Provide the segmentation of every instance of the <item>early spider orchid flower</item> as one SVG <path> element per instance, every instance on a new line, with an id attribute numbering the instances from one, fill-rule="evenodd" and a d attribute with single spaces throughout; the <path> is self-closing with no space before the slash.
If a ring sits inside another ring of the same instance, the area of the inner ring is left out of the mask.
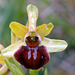
<path id="1" fill-rule="evenodd" d="M 52 23 L 46 24 L 44 24 L 40 26 L 36 27 L 36 23 L 38 16 L 38 9 L 34 6 L 30 4 L 30 6 L 29 4 L 27 8 L 28 18 L 28 22 L 26 26 L 25 26 L 21 24 L 16 22 L 12 22 L 10 23 L 10 27 L 12 31 L 13 34 L 17 36 L 17 37 L 23 39 L 16 42 L 13 44 L 12 44 L 6 48 L 1 52 L 3 56 L 9 57 L 13 57 L 13 55 L 15 59 L 26 68 L 29 69 L 34 69 L 34 70 L 42 68 L 43 66 L 49 62 L 50 58 L 49 52 L 50 53 L 55 52 L 59 52 L 64 50 L 67 46 L 67 44 L 64 40 L 60 40 L 50 39 L 43 36 L 45 36 L 49 34 L 53 28 L 54 27 Z M 13 39 L 12 37 L 11 39 Z"/>
<path id="2" fill-rule="evenodd" d="M 46 47 L 43 45 L 39 46 L 41 42 L 41 38 L 39 34 L 36 32 L 35 27 L 36 23 L 36 19 L 31 16 L 35 15 L 36 14 L 29 13 L 29 32 L 25 35 L 24 40 L 24 41 L 26 44 L 26 46 L 22 45 L 15 53 L 14 56 L 16 60 L 22 64 L 25 68 L 30 69 L 39 69 L 45 65 L 45 64 L 49 62 L 50 58 L 49 53 L 47 51 Z M 30 7 L 29 5 L 28 8 Z"/>

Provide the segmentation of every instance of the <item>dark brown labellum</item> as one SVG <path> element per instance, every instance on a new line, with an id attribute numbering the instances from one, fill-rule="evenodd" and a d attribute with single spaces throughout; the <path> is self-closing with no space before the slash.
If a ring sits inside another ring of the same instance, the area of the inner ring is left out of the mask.
<path id="1" fill-rule="evenodd" d="M 49 62 L 50 58 L 49 53 L 47 51 L 45 46 L 39 46 L 36 48 L 29 48 L 26 46 L 22 46 L 18 49 L 20 50 L 16 50 L 18 51 L 14 54 L 15 59 L 25 67 L 25 68 L 30 69 L 39 69 Z"/>

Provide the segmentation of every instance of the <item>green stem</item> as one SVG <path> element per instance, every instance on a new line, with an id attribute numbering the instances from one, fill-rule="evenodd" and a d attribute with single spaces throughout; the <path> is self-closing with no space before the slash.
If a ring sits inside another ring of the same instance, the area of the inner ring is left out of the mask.
<path id="1" fill-rule="evenodd" d="M 45 68 L 45 70 L 44 75 L 48 75 L 47 68 Z"/>
<path id="2" fill-rule="evenodd" d="M 38 75 L 39 70 L 30 70 L 30 75 Z"/>

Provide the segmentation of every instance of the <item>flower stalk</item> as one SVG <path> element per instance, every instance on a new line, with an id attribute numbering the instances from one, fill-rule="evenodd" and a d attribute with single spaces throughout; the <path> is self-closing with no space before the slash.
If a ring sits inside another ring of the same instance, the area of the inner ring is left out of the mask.
<path id="1" fill-rule="evenodd" d="M 38 75 L 39 70 L 30 70 L 30 75 Z"/>

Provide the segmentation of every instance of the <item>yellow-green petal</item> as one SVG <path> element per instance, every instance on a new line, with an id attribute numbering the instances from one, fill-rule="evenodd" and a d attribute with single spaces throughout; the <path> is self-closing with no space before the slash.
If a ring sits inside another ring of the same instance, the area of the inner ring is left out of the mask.
<path id="1" fill-rule="evenodd" d="M 36 27 L 36 32 L 42 37 L 43 37 L 49 34 L 53 28 L 55 26 L 51 23 L 47 24 L 44 24 L 40 26 Z"/>
<path id="2" fill-rule="evenodd" d="M 9 26 L 11 29 L 17 36 L 18 37 L 22 39 L 24 39 L 24 36 L 28 33 L 29 29 L 29 28 L 17 22 L 11 22 Z"/>

